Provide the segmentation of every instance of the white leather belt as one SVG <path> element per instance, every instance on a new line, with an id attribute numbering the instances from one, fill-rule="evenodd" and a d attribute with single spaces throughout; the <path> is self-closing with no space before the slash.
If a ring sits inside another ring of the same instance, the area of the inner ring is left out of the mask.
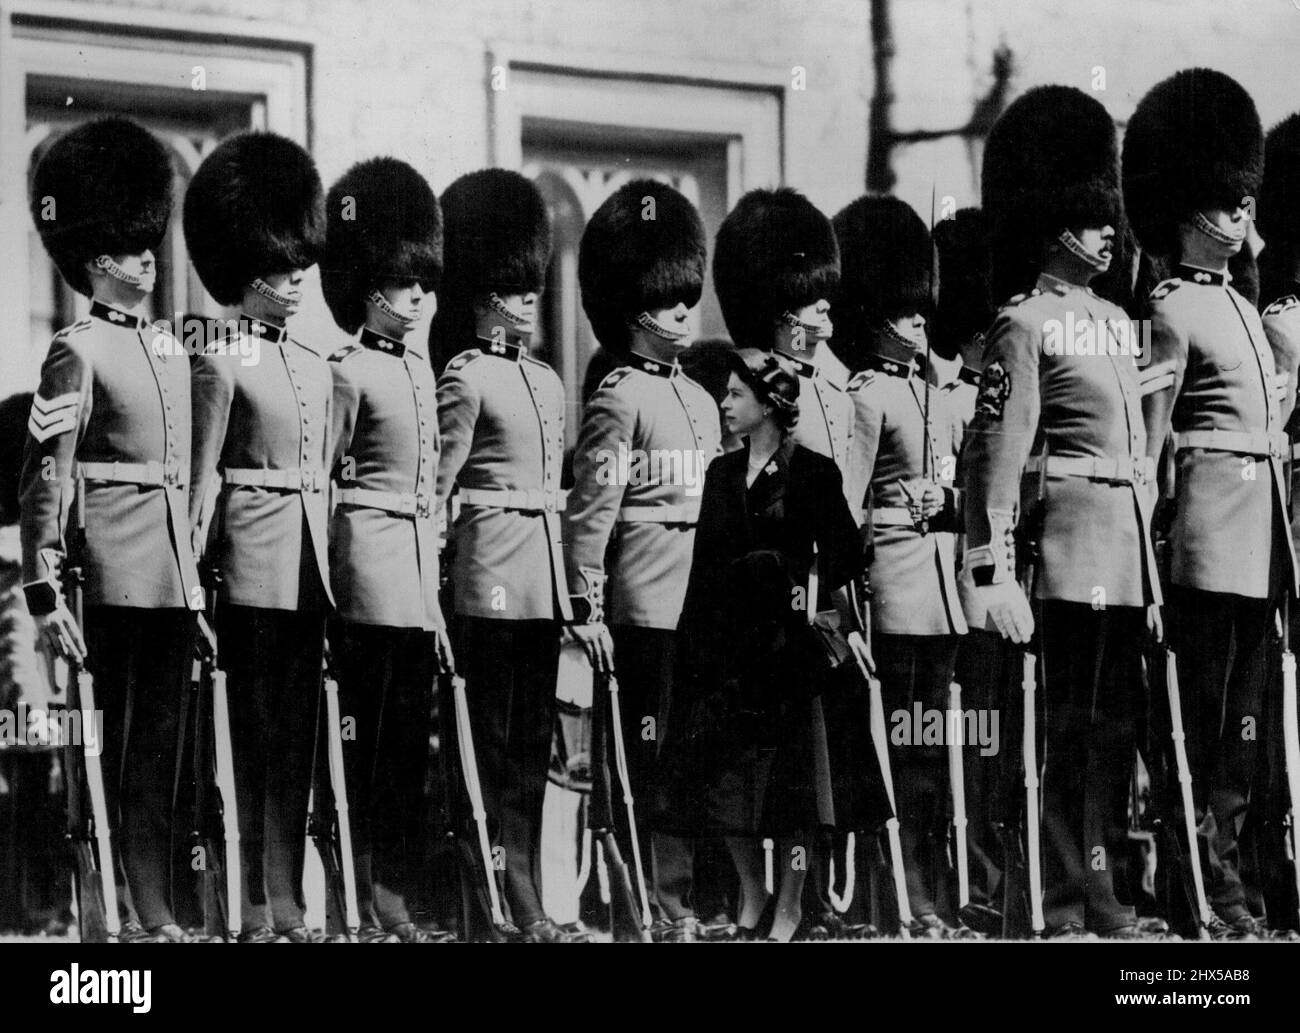
<path id="1" fill-rule="evenodd" d="M 77 474 L 86 480 L 122 484 L 133 484 L 147 486 L 178 486 L 182 485 L 180 464 L 151 461 L 143 463 L 117 462 L 82 462 L 77 464 Z"/>
<path id="2" fill-rule="evenodd" d="M 334 496 L 338 503 L 376 509 L 395 515 L 422 519 L 429 518 L 432 512 L 432 498 L 427 494 L 389 492 L 358 488 L 338 488 Z"/>
<path id="3" fill-rule="evenodd" d="M 1300 442 L 1291 445 L 1290 453 L 1292 460 L 1296 460 L 1300 459 Z"/>
<path id="4" fill-rule="evenodd" d="M 258 487 L 272 490 L 315 493 L 323 490 L 324 480 L 319 471 L 309 468 L 274 469 L 251 468 L 225 468 L 223 472 L 223 480 L 228 485 Z"/>
<path id="5" fill-rule="evenodd" d="M 1155 461 L 1149 456 L 1126 456 L 1114 458 L 1049 456 L 1046 460 L 1046 473 L 1051 475 L 1082 478 L 1100 482 L 1127 484 L 1145 484 L 1155 479 Z M 1044 471 L 1043 456 L 1032 456 L 1026 466 L 1026 472 L 1033 475 Z"/>
<path id="6" fill-rule="evenodd" d="M 872 525 L 876 527 L 903 526 L 910 527 L 914 526 L 914 522 L 908 509 L 904 507 L 876 507 L 871 510 Z"/>
<path id="7" fill-rule="evenodd" d="M 532 512 L 553 513 L 564 508 L 567 493 L 561 491 L 550 491 L 542 489 L 481 489 L 461 488 L 459 494 L 462 505 L 467 505 Z"/>
<path id="8" fill-rule="evenodd" d="M 646 505 L 626 506 L 619 510 L 617 521 L 625 523 L 643 523 L 676 524 L 695 526 L 698 522 L 699 508 L 698 504 L 660 505 Z"/>
<path id="9" fill-rule="evenodd" d="M 1197 448 L 1257 457 L 1284 458 L 1287 453 L 1288 442 L 1285 434 L 1271 434 L 1264 432 L 1248 432 L 1211 429 L 1190 431 L 1174 434 L 1174 441 L 1176 450 Z"/>

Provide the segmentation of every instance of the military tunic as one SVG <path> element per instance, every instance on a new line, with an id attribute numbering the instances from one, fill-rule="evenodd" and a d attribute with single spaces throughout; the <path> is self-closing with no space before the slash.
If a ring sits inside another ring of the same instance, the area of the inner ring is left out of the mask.
<path id="1" fill-rule="evenodd" d="M 1153 463 L 1147 459 L 1137 362 L 1126 313 L 1085 288 L 1042 274 L 1031 294 L 1017 296 L 1000 310 L 988 336 L 976 409 L 963 454 L 967 567 L 976 584 L 1002 584 L 1017 577 L 1012 532 L 1019 522 L 1037 518 L 1040 554 L 1034 576 L 1045 710 L 1045 773 L 1042 778 L 1043 912 L 1049 931 L 1080 925 L 1103 935 L 1135 923 L 1134 911 L 1115 891 L 1127 843 L 1125 812 L 1135 741 L 1146 605 L 1161 601 L 1149 531 L 1154 491 Z M 968 612 L 968 619 L 983 622 L 986 615 Z"/>
<path id="2" fill-rule="evenodd" d="M 76 560 L 83 571 L 83 631 L 102 718 L 102 763 L 110 822 L 138 919 L 148 930 L 173 921 L 171 884 L 172 788 L 176 773 L 178 732 L 193 657 L 194 611 L 203 607 L 186 506 L 191 427 L 189 362 L 172 335 L 131 314 L 95 300 L 87 318 L 56 334 L 42 368 L 40 385 L 33 399 L 20 486 L 20 531 L 26 596 L 33 615 L 49 614 L 63 595 L 58 581 L 66 558 L 65 535 L 72 527 L 76 479 L 84 480 L 85 548 Z"/>
<path id="3" fill-rule="evenodd" d="M 562 382 L 549 366 L 527 355 L 527 340 L 507 333 L 500 339 L 484 339 L 449 362 L 438 382 L 438 418 L 442 445 L 436 484 L 436 505 L 440 511 L 456 490 L 461 508 L 449 535 L 453 553 L 451 582 L 457 619 L 456 653 L 468 686 L 471 723 L 489 823 L 505 855 L 504 894 L 514 922 L 522 927 L 545 917 L 541 896 L 541 839 L 542 809 L 555 720 L 561 622 L 570 615 L 560 531 L 564 396 Z M 481 907 L 471 915 L 470 936 L 493 935 Z"/>
<path id="4" fill-rule="evenodd" d="M 860 500 L 852 499 L 849 473 L 854 433 L 854 407 L 847 397 L 845 387 L 825 371 L 820 364 L 783 353 L 779 353 L 794 366 L 800 378 L 799 419 L 795 429 L 795 442 L 811 450 L 834 460 L 844 479 L 845 496 L 856 519 L 860 516 Z"/>
<path id="5" fill-rule="evenodd" d="M 356 623 L 430 631 L 444 626 L 439 601 L 435 490 L 440 450 L 435 376 L 423 350 L 363 329 L 359 340 L 332 355 L 334 428 L 332 460 L 336 505 L 330 525 L 330 568 L 340 616 Z"/>
<path id="6" fill-rule="evenodd" d="M 245 933 L 267 926 L 281 932 L 303 926 L 305 910 L 302 881 L 307 818 L 317 732 L 326 616 L 333 604 L 328 563 L 327 479 L 333 384 L 327 357 L 290 337 L 284 328 L 244 316 L 231 336 L 213 343 L 193 364 L 194 441 L 191 474 L 191 515 L 197 526 L 207 509 L 206 493 L 220 483 L 208 536 L 208 562 L 222 577 L 216 628 L 228 681 L 240 829 L 243 889 L 241 925 Z"/>
<path id="7" fill-rule="evenodd" d="M 329 357 L 334 382 L 332 455 L 335 507 L 331 520 L 330 566 L 339 614 L 330 631 L 343 713 L 353 718 L 355 735 L 343 742 L 347 789 L 351 806 L 359 906 L 363 923 L 390 930 L 412 921 L 408 902 L 417 888 L 432 694 L 439 661 L 434 631 L 444 626 L 440 605 L 434 494 L 439 451 L 435 376 L 423 350 L 362 327 L 359 338 Z"/>

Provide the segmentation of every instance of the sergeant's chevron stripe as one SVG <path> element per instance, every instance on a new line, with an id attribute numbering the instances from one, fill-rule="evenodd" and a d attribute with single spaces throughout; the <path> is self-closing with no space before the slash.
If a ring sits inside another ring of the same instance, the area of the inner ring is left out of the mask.
<path id="1" fill-rule="evenodd" d="M 29 419 L 28 430 L 37 442 L 43 442 L 56 435 L 75 429 L 78 421 L 80 393 L 75 391 L 47 400 L 37 393 L 34 397 Z"/>

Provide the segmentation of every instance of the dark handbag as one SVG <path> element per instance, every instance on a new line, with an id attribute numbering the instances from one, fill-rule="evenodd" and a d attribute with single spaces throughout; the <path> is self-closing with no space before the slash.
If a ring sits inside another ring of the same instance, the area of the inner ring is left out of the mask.
<path id="1" fill-rule="evenodd" d="M 837 611 L 832 610 L 816 614 L 809 627 L 816 642 L 820 649 L 828 671 L 833 673 L 853 661 L 853 654 L 846 636 L 840 628 L 841 617 Z"/>

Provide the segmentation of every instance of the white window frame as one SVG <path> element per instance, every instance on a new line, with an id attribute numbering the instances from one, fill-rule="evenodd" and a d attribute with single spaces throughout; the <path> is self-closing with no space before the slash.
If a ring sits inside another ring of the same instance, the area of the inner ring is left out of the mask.
<path id="1" fill-rule="evenodd" d="M 312 32 L 270 23 L 164 11 L 133 11 L 103 4 L 45 0 L 0 0 L 0 139 L 12 144 L 0 148 L 0 255 L 4 256 L 5 275 L 0 280 L 0 393 L 32 387 L 26 365 L 5 342 L 23 341 L 29 333 L 27 232 L 29 220 L 26 164 L 31 148 L 17 144 L 26 141 L 27 82 L 33 76 L 171 89 L 193 89 L 195 65 L 203 66 L 207 93 L 249 100 L 252 128 L 267 128 L 309 146 L 310 124 L 308 105 L 317 39 Z M 133 50 L 147 56 L 147 60 L 123 60 Z"/>

